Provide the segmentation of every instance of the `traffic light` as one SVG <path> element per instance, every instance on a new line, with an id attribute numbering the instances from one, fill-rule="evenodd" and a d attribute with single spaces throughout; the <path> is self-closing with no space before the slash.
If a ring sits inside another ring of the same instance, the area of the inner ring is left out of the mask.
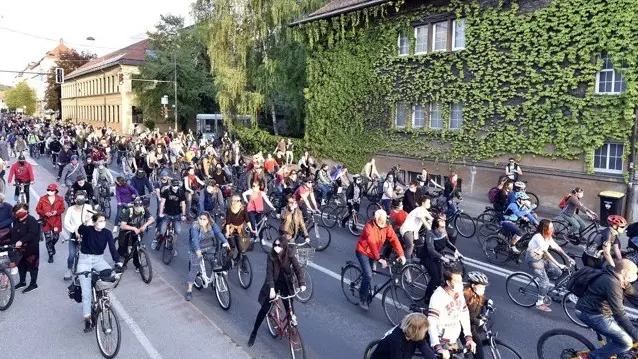
<path id="1" fill-rule="evenodd" d="M 120 86 L 124 85 L 124 73 L 120 73 L 122 72 L 118 73 L 118 77 L 119 83 Z"/>
<path id="2" fill-rule="evenodd" d="M 60 84 L 64 83 L 64 69 L 62 68 L 55 68 L 55 82 L 56 84 Z"/>

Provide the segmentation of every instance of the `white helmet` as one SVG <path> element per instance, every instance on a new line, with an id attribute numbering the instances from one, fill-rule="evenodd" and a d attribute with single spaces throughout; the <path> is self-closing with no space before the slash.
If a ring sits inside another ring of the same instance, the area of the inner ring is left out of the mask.
<path id="1" fill-rule="evenodd" d="M 485 286 L 489 285 L 489 281 L 487 276 L 484 273 L 476 271 L 475 271 L 468 273 L 468 280 L 470 284 L 476 284 L 485 285 Z"/>

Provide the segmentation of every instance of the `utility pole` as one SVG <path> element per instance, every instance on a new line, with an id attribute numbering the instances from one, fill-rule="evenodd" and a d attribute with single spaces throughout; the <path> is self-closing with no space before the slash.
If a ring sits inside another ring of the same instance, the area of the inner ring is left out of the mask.
<path id="1" fill-rule="evenodd" d="M 638 105 L 635 108 L 635 115 L 633 127 L 633 131 L 630 143 L 631 145 L 631 159 L 629 165 L 629 176 L 627 188 L 626 203 L 626 207 L 625 216 L 628 222 L 633 222 L 634 209 L 635 205 L 635 196 L 634 192 L 636 171 L 635 165 L 636 161 L 636 153 L 635 149 L 638 132 Z"/>

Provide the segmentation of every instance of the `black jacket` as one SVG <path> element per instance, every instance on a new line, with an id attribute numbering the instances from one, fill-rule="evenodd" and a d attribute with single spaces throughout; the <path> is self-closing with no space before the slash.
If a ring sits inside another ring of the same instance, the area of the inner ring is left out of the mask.
<path id="1" fill-rule="evenodd" d="M 452 198 L 456 198 L 460 199 L 461 197 L 460 193 L 459 188 L 458 186 L 452 188 L 452 184 L 448 181 L 446 181 L 444 188 L 444 196 L 448 201 L 454 199 Z"/>
<path id="2" fill-rule="evenodd" d="M 267 255 L 267 264 L 265 281 L 260 291 L 258 298 L 259 303 L 263 305 L 265 301 L 269 299 L 270 288 L 275 288 L 275 284 L 279 276 L 281 271 L 283 271 L 287 284 L 288 293 L 281 292 L 283 297 L 293 293 L 292 280 L 293 271 L 296 276 L 299 286 L 305 285 L 304 275 L 298 262 L 297 259 L 289 249 L 288 253 L 289 257 L 288 265 L 282 265 L 282 261 L 276 256 L 272 252 Z"/>
<path id="3" fill-rule="evenodd" d="M 426 359 L 433 359 L 435 358 L 434 354 L 426 341 L 427 336 L 421 341 L 408 341 L 400 327 L 396 326 L 383 337 L 370 357 L 370 359 L 412 359 L 417 347 Z"/>
<path id="4" fill-rule="evenodd" d="M 624 297 L 627 296 L 632 302 L 638 298 L 635 288 L 631 284 L 623 289 L 621 283 L 621 278 L 614 272 L 612 267 L 607 266 L 604 273 L 593 280 L 589 285 L 586 292 L 578 301 L 575 308 L 586 314 L 601 315 L 608 317 L 613 317 L 620 326 L 623 329 L 632 337 L 634 341 L 638 341 L 638 331 L 631 322 L 624 307 Z"/>
<path id="5" fill-rule="evenodd" d="M 418 204 L 421 200 L 423 196 L 422 191 L 418 190 L 414 193 L 409 190 L 405 192 L 403 199 L 403 209 L 408 213 L 409 213 L 417 207 L 417 202 Z"/>
<path id="6" fill-rule="evenodd" d="M 39 256 L 39 246 L 40 232 L 41 228 L 37 220 L 29 214 L 24 221 L 21 221 L 14 219 L 10 234 L 11 242 L 14 245 L 17 241 L 21 241 L 25 256 L 32 255 Z"/>
<path id="7" fill-rule="evenodd" d="M 350 183 L 346 190 L 346 200 L 352 200 L 354 197 L 354 189 L 356 185 L 359 189 L 359 198 L 357 199 L 361 200 L 363 193 L 361 186 L 361 185 L 356 184 L 354 181 Z"/>

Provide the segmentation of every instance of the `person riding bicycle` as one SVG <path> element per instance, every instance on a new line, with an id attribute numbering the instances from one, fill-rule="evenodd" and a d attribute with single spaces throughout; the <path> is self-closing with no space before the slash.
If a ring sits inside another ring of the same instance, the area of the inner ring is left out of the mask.
<path id="1" fill-rule="evenodd" d="M 392 200 L 395 199 L 395 178 L 393 174 L 389 173 L 386 178 L 382 185 L 381 203 L 382 207 L 386 212 L 386 213 L 390 213 Z"/>
<path id="2" fill-rule="evenodd" d="M 121 268 L 122 264 L 118 253 L 115 246 L 115 242 L 111 231 L 105 228 L 106 224 L 106 218 L 104 214 L 100 213 L 95 213 L 91 219 L 93 225 L 91 226 L 89 221 L 84 222 L 77 230 L 76 234 L 81 236 L 80 251 L 77 267 L 78 273 L 94 270 L 100 272 L 111 268 L 103 257 L 104 251 L 108 245 L 113 261 L 117 267 Z M 85 326 L 84 333 L 90 332 L 96 323 L 92 323 L 91 315 L 92 297 L 92 276 L 79 275 L 79 280 L 82 291 L 82 303 Z"/>
<path id="3" fill-rule="evenodd" d="M 346 190 L 345 197 L 346 195 L 347 212 L 341 221 L 341 225 L 345 228 L 347 222 L 352 216 L 353 211 L 360 212 L 360 205 L 363 191 L 362 186 L 362 177 L 358 174 L 353 175 L 353 181 L 349 185 Z M 352 225 L 356 225 L 354 222 Z"/>
<path id="4" fill-rule="evenodd" d="M 302 185 L 298 187 L 294 194 L 295 198 L 299 205 L 299 209 L 301 210 L 304 215 L 304 219 L 306 216 L 308 211 L 315 212 L 319 212 L 319 208 L 316 201 L 313 189 L 312 188 L 315 179 L 310 176 L 305 179 Z"/>
<path id="5" fill-rule="evenodd" d="M 59 181 L 61 178 L 63 169 L 71 162 L 71 158 L 74 154 L 72 150 L 70 148 L 70 144 L 65 142 L 63 145 L 62 149 L 58 154 L 57 159 L 58 169 L 58 173 L 57 180 Z"/>
<path id="6" fill-rule="evenodd" d="M 260 310 L 257 315 L 248 343 L 249 347 L 253 347 L 259 327 L 267 315 L 271 307 L 271 300 L 275 299 L 277 294 L 285 297 L 294 294 L 293 281 L 292 275 L 296 276 L 300 292 L 306 291 L 305 277 L 297 258 L 294 254 L 294 249 L 288 245 L 289 242 L 285 235 L 274 240 L 272 249 L 267 256 L 266 274 L 264 283 L 259 293 L 258 300 L 261 306 Z M 287 314 L 289 303 L 285 299 L 283 302 Z"/>
<path id="7" fill-rule="evenodd" d="M 51 136 L 50 141 L 47 146 L 51 154 L 53 164 L 56 164 L 57 162 L 58 153 L 62 150 L 62 145 L 56 136 Z"/>
<path id="8" fill-rule="evenodd" d="M 100 197 L 104 197 L 110 199 L 112 196 L 111 186 L 114 184 L 114 180 L 110 170 L 106 168 L 103 162 L 99 162 L 97 169 L 93 172 L 93 176 L 91 180 L 94 189 L 95 197 L 95 203 L 100 204 Z"/>
<path id="9" fill-rule="evenodd" d="M 96 165 L 89 156 L 85 160 L 84 169 L 86 174 L 86 178 L 90 180 L 92 180 L 93 176 L 93 174 L 96 168 Z"/>
<path id="10" fill-rule="evenodd" d="M 205 182 L 198 177 L 195 173 L 195 168 L 189 166 L 184 177 L 184 186 L 186 197 L 187 214 L 187 218 L 190 217 L 190 209 L 193 203 L 199 203 L 199 190 L 200 186 L 204 186 Z"/>
<path id="11" fill-rule="evenodd" d="M 623 302 L 625 296 L 636 297 L 636 290 L 632 285 L 638 278 L 638 266 L 628 259 L 616 260 L 613 266 L 607 266 L 602 270 L 602 274 L 590 281 L 584 295 L 579 298 L 575 308 L 577 317 L 597 333 L 605 337 L 607 341 L 605 345 L 588 353 L 579 354 L 579 359 L 606 359 L 614 356 L 618 356 L 632 348 L 633 343 L 638 341 L 638 330 L 632 323 L 628 315 Z"/>
<path id="12" fill-rule="evenodd" d="M 76 182 L 79 177 L 86 177 L 86 173 L 83 166 L 79 163 L 77 155 L 73 155 L 69 164 L 64 167 L 61 177 L 65 186 L 70 187 Z"/>
<path id="13" fill-rule="evenodd" d="M 264 204 L 267 204 L 272 211 L 276 210 L 268 198 L 267 194 L 262 189 L 261 191 L 259 182 L 254 182 L 251 188 L 243 193 L 242 196 L 247 205 L 247 213 L 249 220 L 249 228 L 253 235 L 253 237 L 257 235 L 257 224 L 262 220 L 262 216 L 265 208 Z M 262 240 L 263 233 L 259 233 L 259 240 Z M 250 199 L 247 197 L 250 196 Z"/>
<path id="14" fill-rule="evenodd" d="M 401 200 L 397 198 L 392 200 L 392 209 L 389 214 L 393 227 L 397 229 L 401 227 L 404 223 L 407 218 L 408 214 L 407 212 L 403 210 L 403 205 Z"/>
<path id="15" fill-rule="evenodd" d="M 43 224 L 42 230 L 45 237 L 45 243 L 48 254 L 48 263 L 53 263 L 53 257 L 56 253 L 55 246 L 59 239 L 59 236 L 62 231 L 62 215 L 65 210 L 64 199 L 58 195 L 58 187 L 55 183 L 47 185 L 47 195 L 40 198 L 36 206 L 36 213 L 40 216 L 40 220 Z"/>
<path id="16" fill-rule="evenodd" d="M 94 203 L 94 199 L 95 195 L 93 187 L 91 183 L 87 182 L 85 176 L 78 176 L 75 182 L 67 192 L 69 196 L 67 199 L 67 204 L 70 205 L 72 204 L 72 199 L 74 198 L 74 194 L 80 191 L 85 191 L 88 197 L 88 202 Z"/>
<path id="17" fill-rule="evenodd" d="M 557 262 L 550 252 L 550 247 L 564 258 L 568 258 L 571 266 L 575 263 L 552 238 L 554 231 L 553 223 L 547 219 L 542 219 L 539 224 L 536 232 L 529 242 L 525 257 L 525 261 L 536 278 L 540 288 L 536 304 L 536 308 L 545 312 L 551 312 L 551 308 L 543 302 L 549 290 L 550 282 L 549 276 L 558 281 L 566 266 Z"/>
<path id="18" fill-rule="evenodd" d="M 216 220 L 225 210 L 225 204 L 223 196 L 222 191 L 214 180 L 210 180 L 206 182 L 206 187 L 202 195 L 199 196 L 198 210 L 198 214 L 205 212 L 210 213 Z"/>
<path id="19" fill-rule="evenodd" d="M 176 241 L 181 232 L 181 222 L 186 220 L 186 197 L 182 187 L 182 182 L 178 179 L 172 179 L 170 188 L 161 193 L 161 199 L 159 208 L 159 218 L 163 218 L 158 232 L 152 244 L 152 246 L 156 248 L 157 238 L 167 232 L 169 222 L 173 223 L 173 228 L 176 234 L 173 239 L 174 256 L 177 256 L 177 249 Z"/>
<path id="20" fill-rule="evenodd" d="M 409 313 L 402 319 L 401 324 L 390 329 L 378 343 L 375 349 L 368 358 L 371 359 L 412 359 L 417 349 L 421 352 L 422 356 L 427 359 L 434 359 L 436 358 L 426 339 L 429 323 L 426 315 L 419 313 Z"/>
<path id="21" fill-rule="evenodd" d="M 517 201 L 508 205 L 503 215 L 503 219 L 501 222 L 503 232 L 512 236 L 511 247 L 512 253 L 519 254 L 520 252 L 516 246 L 516 243 L 521 239 L 523 232 L 516 223 L 517 221 L 521 220 L 528 221 L 535 225 L 539 225 L 536 218 L 532 213 L 533 208 L 529 208 L 524 204 L 530 197 L 524 192 L 517 192 L 515 197 Z"/>
<path id="22" fill-rule="evenodd" d="M 484 273 L 475 271 L 468 273 L 468 283 L 463 292 L 470 317 L 470 323 L 473 341 L 476 343 L 482 343 L 485 338 L 485 334 L 482 329 L 484 309 L 490 301 L 485 295 L 486 286 L 489 286 L 489 282 L 488 278 Z M 484 359 L 485 357 L 482 345 L 477 345 L 474 359 Z"/>
<path id="23" fill-rule="evenodd" d="M 125 204 L 132 202 L 134 198 L 138 197 L 140 195 L 135 187 L 131 186 L 123 177 L 117 177 L 116 182 L 116 197 L 117 203 L 116 216 L 113 229 L 114 235 L 116 235 L 119 229 L 119 224 L 121 220 L 122 211 L 123 211 Z"/>
<path id="24" fill-rule="evenodd" d="M 443 195 L 445 199 L 447 204 L 447 208 L 446 213 L 447 217 L 451 217 L 457 212 L 457 208 L 456 204 L 455 199 L 462 200 L 461 192 L 458 186 L 458 175 L 456 172 L 452 172 L 449 177 L 445 184 Z"/>
<path id="25" fill-rule="evenodd" d="M 190 268 L 187 279 L 187 290 L 185 296 L 185 300 L 189 302 L 192 298 L 192 288 L 197 274 L 200 270 L 200 262 L 203 255 L 201 251 L 205 250 L 209 251 L 214 255 L 217 249 L 213 240 L 215 238 L 220 242 L 222 247 L 227 249 L 230 248 L 227 240 L 219 227 L 208 212 L 204 212 L 198 216 L 197 223 L 192 226 L 189 232 L 190 260 Z"/>
<path id="26" fill-rule="evenodd" d="M 446 228 L 446 218 L 443 213 L 433 219 L 431 229 L 426 233 L 425 240 L 425 244 L 418 255 L 426 270 L 431 278 L 427 285 L 424 299 L 426 304 L 437 288 L 444 284 L 442 280 L 443 264 L 451 261 L 443 253 L 444 249 L 448 248 L 454 251 L 454 256 L 458 258 L 461 254 L 451 241 L 449 240 Z"/>
<path id="27" fill-rule="evenodd" d="M 494 200 L 493 207 L 497 213 L 502 214 L 506 210 L 509 205 L 508 199 L 510 194 L 513 190 L 513 183 L 505 177 L 505 182 L 499 182 L 498 186 L 501 186 L 501 188 L 496 195 Z"/>
<path id="28" fill-rule="evenodd" d="M 140 196 L 144 196 L 153 192 L 153 188 L 151 183 L 145 171 L 141 170 L 138 170 L 135 176 L 130 179 L 130 183 L 137 191 Z M 151 201 L 147 201 L 147 205 Z"/>
<path id="29" fill-rule="evenodd" d="M 409 184 L 408 191 L 405 192 L 402 202 L 403 202 L 403 208 L 408 214 L 413 210 L 418 207 L 424 195 L 423 191 L 419 191 L 418 183 L 415 181 L 411 181 Z"/>
<path id="30" fill-rule="evenodd" d="M 577 210 L 583 212 L 592 220 L 597 217 L 595 212 L 587 208 L 581 201 L 581 199 L 584 195 L 584 188 L 576 187 L 571 192 L 561 213 L 562 218 L 569 222 L 570 226 L 570 236 L 577 238 L 581 230 L 585 229 L 587 225 L 583 219 L 578 215 Z"/>
<path id="31" fill-rule="evenodd" d="M 419 233 L 422 227 L 425 227 L 425 231 L 430 231 L 432 227 L 433 218 L 429 211 L 431 199 L 426 195 L 419 199 L 418 206 L 410 212 L 401 226 L 399 231 L 405 247 L 405 254 L 407 259 L 411 260 L 414 247 L 414 242 L 419 239 Z"/>
<path id="32" fill-rule="evenodd" d="M 375 213 L 373 219 L 367 222 L 357 243 L 355 253 L 362 270 L 362 282 L 359 291 L 360 307 L 365 310 L 369 309 L 368 303 L 371 279 L 372 279 L 372 265 L 374 261 L 380 262 L 383 268 L 387 267 L 387 260 L 381 257 L 381 248 L 388 240 L 397 255 L 401 264 L 405 264 L 406 260 L 401 244 L 391 226 L 388 226 L 387 219 L 387 213 L 382 209 L 378 209 Z"/>
<path id="33" fill-rule="evenodd" d="M 513 189 L 508 195 L 507 201 L 508 205 L 516 202 L 516 193 L 521 192 L 525 192 L 526 190 L 526 185 L 523 181 L 518 181 L 513 183 Z"/>
<path id="34" fill-rule="evenodd" d="M 289 195 L 285 197 L 286 205 L 281 214 L 281 218 L 280 233 L 286 234 L 291 241 L 294 241 L 300 230 L 303 232 L 305 240 L 309 242 L 309 235 L 304 221 L 302 212 L 299 210 L 297 202 L 295 200 L 293 195 Z"/>
<path id="35" fill-rule="evenodd" d="M 596 268 L 602 268 L 603 264 L 614 265 L 614 260 L 618 260 L 622 259 L 621 248 L 619 237 L 620 234 L 624 233 L 627 223 L 624 217 L 617 215 L 611 215 L 607 217 L 608 227 L 604 228 L 600 234 L 596 235 L 592 242 L 588 243 L 583 254 L 582 258 L 584 265 Z"/>
<path id="36" fill-rule="evenodd" d="M 469 311 L 463 294 L 464 290 L 462 274 L 461 270 L 456 268 L 445 269 L 442 275 L 443 281 L 443 285 L 436 288 L 429 301 L 428 315 L 429 327 L 429 336 L 431 347 L 444 359 L 450 358 L 449 350 L 444 348 L 441 343 L 441 340 L 455 344 L 462 333 L 464 337 L 465 346 L 473 353 L 475 353 L 477 344 L 474 341 L 472 336 Z"/>
<path id="37" fill-rule="evenodd" d="M 119 255 L 123 258 L 127 256 L 129 244 L 135 249 L 135 243 L 131 243 L 131 238 L 138 238 L 131 235 L 144 234 L 147 228 L 155 222 L 155 220 L 151 215 L 149 209 L 145 208 L 143 200 L 138 197 L 133 200 L 133 208 L 126 208 L 122 211 L 121 220 L 119 224 L 121 230 L 117 238 Z M 133 253 L 133 263 L 135 267 L 135 271 L 139 273 L 140 265 L 137 253 Z"/>
<path id="38" fill-rule="evenodd" d="M 320 201 L 321 205 L 325 205 L 327 202 L 329 194 L 331 190 L 331 186 L 332 182 L 330 178 L 329 170 L 329 166 L 326 164 L 322 164 L 321 168 L 316 172 L 315 178 L 317 183 L 316 184 L 320 192 L 321 196 Z"/>
<path id="39" fill-rule="evenodd" d="M 245 251 L 249 248 L 245 246 L 240 249 L 240 243 L 235 239 L 235 233 L 240 239 L 244 237 L 245 232 L 244 230 L 245 226 L 249 221 L 246 209 L 243 205 L 239 196 L 234 194 L 231 198 L 231 203 L 226 211 L 224 229 L 225 235 L 230 245 L 232 250 L 237 249 L 237 258 L 241 251 Z"/>
<path id="40" fill-rule="evenodd" d="M 8 179 L 8 184 L 11 184 L 15 176 L 16 184 L 14 197 L 14 201 L 18 202 L 20 191 L 19 184 L 24 184 L 24 192 L 26 196 L 26 203 L 29 204 L 30 200 L 30 193 L 29 189 L 30 185 L 35 183 L 34 172 L 32 167 L 30 163 L 26 162 L 24 155 L 20 155 L 17 162 L 13 164 L 10 168 Z"/>
<path id="41" fill-rule="evenodd" d="M 215 169 L 211 176 L 214 181 L 220 186 L 224 186 L 225 185 L 230 184 L 230 182 L 226 173 L 223 169 L 221 163 L 220 165 L 219 163 L 215 165 Z"/>

